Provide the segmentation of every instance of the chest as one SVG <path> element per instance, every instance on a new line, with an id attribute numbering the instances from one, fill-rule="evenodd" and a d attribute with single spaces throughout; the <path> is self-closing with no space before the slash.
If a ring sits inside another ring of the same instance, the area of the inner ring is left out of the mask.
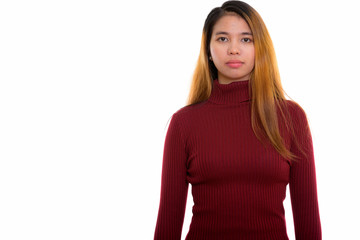
<path id="1" fill-rule="evenodd" d="M 188 160 L 187 164 L 188 170 L 188 180 L 193 184 L 197 184 L 213 182 L 263 183 L 281 182 L 288 183 L 289 177 L 290 165 L 270 144 L 263 143 L 257 139 L 252 129 L 251 125 L 250 116 L 239 113 L 237 114 L 218 114 L 210 119 L 205 116 L 201 121 L 193 122 L 188 141 Z"/>

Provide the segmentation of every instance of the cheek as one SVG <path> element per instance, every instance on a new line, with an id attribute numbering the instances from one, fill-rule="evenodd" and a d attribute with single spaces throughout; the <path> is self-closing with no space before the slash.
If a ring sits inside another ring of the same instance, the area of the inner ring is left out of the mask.
<path id="1" fill-rule="evenodd" d="M 210 54 L 213 58 L 217 56 L 215 55 L 217 55 L 215 50 L 214 47 L 213 48 L 210 44 Z"/>
<path id="2" fill-rule="evenodd" d="M 248 57 L 249 59 L 252 63 L 254 66 L 255 60 L 255 49 L 250 49 L 248 53 Z"/>
<path id="3" fill-rule="evenodd" d="M 214 45 L 210 44 L 210 53 L 213 58 L 219 58 L 220 56 L 220 59 L 222 55 L 224 50 L 223 47 L 219 46 L 218 47 L 215 43 Z"/>

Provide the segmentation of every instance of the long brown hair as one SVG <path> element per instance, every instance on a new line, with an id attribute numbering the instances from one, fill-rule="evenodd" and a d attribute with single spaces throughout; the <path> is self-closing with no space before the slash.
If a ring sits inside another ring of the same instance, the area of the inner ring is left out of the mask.
<path id="1" fill-rule="evenodd" d="M 210 52 L 210 41 L 215 23 L 223 16 L 230 13 L 236 13 L 246 21 L 252 32 L 254 40 L 255 54 L 255 64 L 249 80 L 249 84 L 251 99 L 251 124 L 256 137 L 260 140 L 268 139 L 272 145 L 284 158 L 295 161 L 296 156 L 287 149 L 281 136 L 278 124 L 277 109 L 280 111 L 287 129 L 294 133 L 290 118 L 286 118 L 284 113 L 288 113 L 285 102 L 285 93 L 281 84 L 274 47 L 268 31 L 260 15 L 249 5 L 240 1 L 227 1 L 220 7 L 214 8 L 208 15 L 203 28 L 200 53 L 194 73 L 187 102 L 189 106 L 207 100 L 210 96 L 212 90 L 213 80 L 218 78 L 216 67 L 213 62 L 209 60 Z"/>

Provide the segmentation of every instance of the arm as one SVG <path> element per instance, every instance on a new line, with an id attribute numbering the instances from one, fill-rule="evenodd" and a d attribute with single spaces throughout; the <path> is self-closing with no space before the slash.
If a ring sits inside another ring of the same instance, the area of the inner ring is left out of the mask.
<path id="1" fill-rule="evenodd" d="M 304 154 L 302 154 L 297 145 L 293 142 L 292 143 L 291 151 L 301 158 L 297 158 L 297 162 L 292 163 L 290 174 L 290 180 L 289 187 L 291 199 L 293 214 L 295 232 L 296 240 L 321 240 L 322 236 L 317 194 L 316 174 L 313 149 L 312 138 L 305 112 L 299 105 L 293 105 L 292 108 L 295 136 L 300 146 L 304 150 Z"/>
<path id="2" fill-rule="evenodd" d="M 163 156 L 161 183 L 161 188 L 160 201 L 157 221 L 154 236 L 154 240 L 180 240 L 183 224 L 187 198 L 188 188 L 188 183 L 186 179 L 187 172 L 186 165 L 187 155 L 185 149 L 185 144 L 183 139 L 178 116 L 174 114 L 169 125 L 165 140 Z"/>

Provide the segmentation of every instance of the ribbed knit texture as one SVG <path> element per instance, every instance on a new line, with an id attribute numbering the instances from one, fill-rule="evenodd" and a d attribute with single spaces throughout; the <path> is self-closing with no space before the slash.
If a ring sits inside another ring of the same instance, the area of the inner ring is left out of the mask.
<path id="1" fill-rule="evenodd" d="M 318 205 L 314 156 L 311 135 L 305 113 L 295 102 L 287 101 L 291 117 L 294 123 L 296 136 L 306 153 L 296 162 L 290 162 L 282 157 L 269 143 L 263 143 L 256 138 L 251 126 L 249 87 L 249 81 L 234 82 L 226 85 L 214 80 L 211 96 L 208 100 L 191 106 L 186 106 L 174 113 L 167 131 L 164 147 L 161 183 L 161 192 L 158 216 L 154 236 L 154 240 L 180 240 L 183 224 L 188 192 L 188 183 L 192 184 L 192 192 L 194 204 L 192 209 L 193 215 L 186 240 L 288 240 L 283 203 L 286 193 L 286 187 L 289 182 L 296 240 L 321 240 L 321 226 Z M 290 133 L 280 121 L 279 127 L 287 147 L 296 154 L 300 154 Z"/>

